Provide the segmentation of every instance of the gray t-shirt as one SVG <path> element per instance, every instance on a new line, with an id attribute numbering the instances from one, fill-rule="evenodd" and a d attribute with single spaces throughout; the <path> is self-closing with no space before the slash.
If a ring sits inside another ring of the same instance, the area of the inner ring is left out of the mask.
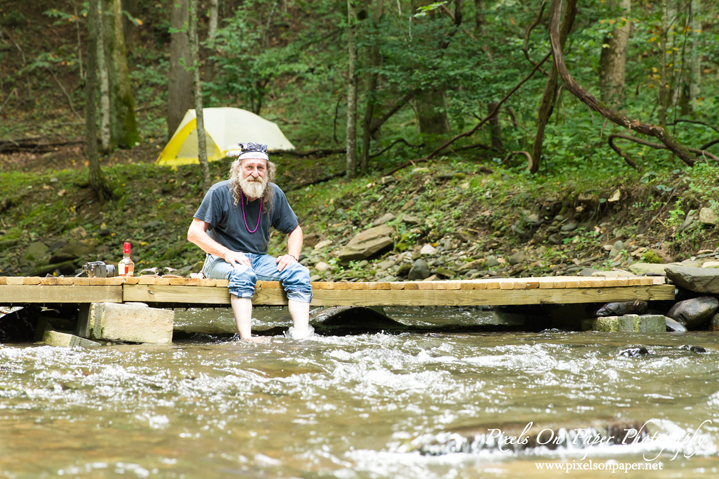
<path id="1" fill-rule="evenodd" d="M 285 195 L 277 185 L 270 183 L 268 187 L 272 189 L 274 195 L 271 209 L 268 213 L 264 204 L 260 216 L 260 200 L 249 202 L 244 195 L 244 220 L 242 203 L 235 206 L 229 179 L 213 185 L 205 196 L 194 217 L 209 224 L 208 235 L 217 242 L 234 251 L 257 254 L 267 254 L 270 234 L 270 226 L 285 234 L 291 233 L 298 225 L 298 219 L 288 202 Z M 257 231 L 251 234 L 248 230 L 254 230 L 257 226 Z"/>

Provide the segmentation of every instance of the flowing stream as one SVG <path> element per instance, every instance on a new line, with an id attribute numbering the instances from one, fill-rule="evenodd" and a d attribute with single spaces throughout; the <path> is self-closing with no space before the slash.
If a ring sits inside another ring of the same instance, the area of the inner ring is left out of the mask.
<path id="1" fill-rule="evenodd" d="M 8 344 L 0 347 L 0 477 L 16 478 L 69 477 L 164 477 L 173 478 L 278 477 L 397 478 L 554 477 L 565 473 L 547 467 L 575 467 L 567 477 L 615 477 L 610 469 L 656 465 L 653 471 L 631 470 L 622 477 L 717 477 L 719 465 L 719 337 L 710 332 L 654 335 L 549 331 L 538 333 L 380 333 L 339 336 L 317 336 L 300 342 L 277 335 L 260 345 L 209 336 L 179 341 L 167 346 L 119 345 L 90 349 Z M 388 312 L 406 325 L 479 324 L 487 321 L 487 312 L 416 308 Z M 625 424 L 647 425 L 642 435 L 610 443 L 601 439 Z M 254 327 L 290 325 L 285 314 L 259 312 Z M 595 426 L 599 444 L 588 446 L 566 432 Z M 521 447 L 522 434 L 529 424 L 543 431 L 534 447 Z"/>

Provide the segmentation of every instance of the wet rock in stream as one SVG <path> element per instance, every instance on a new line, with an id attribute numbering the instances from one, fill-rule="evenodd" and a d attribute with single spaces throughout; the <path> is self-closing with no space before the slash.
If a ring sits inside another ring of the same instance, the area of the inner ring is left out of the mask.
<path id="1" fill-rule="evenodd" d="M 621 356 L 632 358 L 645 356 L 650 354 L 650 352 L 644 345 L 639 347 L 633 347 L 624 349 L 619 352 L 618 355 Z"/>
<path id="2" fill-rule="evenodd" d="M 595 314 L 600 317 L 615 316 L 621 316 L 629 314 L 644 314 L 648 308 L 648 302 L 644 301 L 631 301 L 627 302 L 616 302 L 608 303 L 601 307 Z"/>

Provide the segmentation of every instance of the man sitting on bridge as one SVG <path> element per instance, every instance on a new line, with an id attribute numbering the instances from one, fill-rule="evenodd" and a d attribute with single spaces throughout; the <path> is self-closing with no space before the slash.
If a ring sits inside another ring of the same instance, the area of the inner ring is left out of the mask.
<path id="1" fill-rule="evenodd" d="M 288 308 L 294 323 L 292 338 L 303 338 L 309 336 L 309 304 L 312 298 L 309 270 L 298 263 L 303 241 L 303 234 L 297 218 L 280 188 L 273 183 L 276 167 L 268 158 L 266 145 L 247 143 L 241 145 L 241 152 L 230 168 L 230 179 L 214 184 L 208 191 L 195 215 L 188 232 L 188 240 L 198 246 L 207 253 L 203 269 L 204 277 L 228 280 L 232 307 L 240 336 L 244 340 L 255 340 L 251 335 L 252 301 L 257 280 L 268 281 L 280 281 L 288 297 Z M 267 255 L 270 232 L 270 226 L 288 235 L 288 253 L 277 258 Z"/>

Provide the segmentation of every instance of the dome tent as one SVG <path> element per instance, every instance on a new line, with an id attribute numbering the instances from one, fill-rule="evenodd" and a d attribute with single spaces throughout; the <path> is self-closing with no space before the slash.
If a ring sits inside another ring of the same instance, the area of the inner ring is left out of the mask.
<path id="1" fill-rule="evenodd" d="M 294 146 L 283 134 L 276 124 L 248 111 L 237 108 L 203 108 L 206 138 L 208 161 L 216 160 L 226 156 L 227 148 L 236 144 L 249 141 L 266 144 L 269 150 L 294 150 Z M 170 140 L 160 154 L 156 162 L 163 165 L 184 165 L 198 162 L 198 142 L 195 109 L 189 109 Z"/>

